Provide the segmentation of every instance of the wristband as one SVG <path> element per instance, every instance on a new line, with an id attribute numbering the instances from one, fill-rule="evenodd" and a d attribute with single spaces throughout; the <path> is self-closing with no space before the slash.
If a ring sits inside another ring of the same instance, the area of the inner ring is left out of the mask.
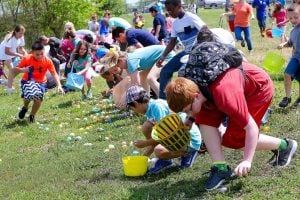
<path id="1" fill-rule="evenodd" d="M 194 118 L 190 116 L 188 116 L 187 119 L 188 120 L 192 122 L 195 122 L 195 118 Z"/>

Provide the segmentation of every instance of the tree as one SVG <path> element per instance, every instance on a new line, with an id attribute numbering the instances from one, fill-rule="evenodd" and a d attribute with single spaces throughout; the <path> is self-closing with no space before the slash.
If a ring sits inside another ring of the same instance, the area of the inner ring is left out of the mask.
<path id="1" fill-rule="evenodd" d="M 99 11 L 100 13 L 104 13 L 107 10 L 111 11 L 112 14 L 116 16 L 118 16 L 124 13 L 125 13 L 126 7 L 125 1 L 123 0 L 102 0 L 97 2 L 99 2 Z"/>

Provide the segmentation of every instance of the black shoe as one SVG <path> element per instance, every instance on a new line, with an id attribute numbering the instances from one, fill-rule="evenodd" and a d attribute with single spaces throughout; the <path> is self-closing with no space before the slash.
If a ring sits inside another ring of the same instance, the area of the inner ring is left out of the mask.
<path id="1" fill-rule="evenodd" d="M 228 171 L 222 171 L 217 168 L 219 167 L 213 166 L 210 171 L 210 175 L 208 179 L 205 184 L 205 188 L 207 191 L 215 189 L 221 186 L 223 183 L 232 178 L 236 176 L 235 175 L 232 171 L 228 165 L 227 168 Z"/>
<path id="2" fill-rule="evenodd" d="M 29 117 L 29 121 L 30 123 L 34 123 L 35 121 L 35 116 L 34 115 L 30 115 Z"/>
<path id="3" fill-rule="evenodd" d="M 203 140 L 202 140 L 200 148 L 198 151 L 198 154 L 203 154 L 204 155 L 207 151 L 206 145 L 205 144 Z"/>
<path id="4" fill-rule="evenodd" d="M 241 46 L 244 47 L 245 47 L 245 41 L 243 39 L 241 42 Z"/>
<path id="5" fill-rule="evenodd" d="M 18 115 L 19 119 L 24 119 L 25 115 L 28 110 L 27 108 L 23 107 L 22 108 Z"/>
<path id="6" fill-rule="evenodd" d="M 287 97 L 284 97 L 280 103 L 279 102 L 279 107 L 280 107 L 284 108 L 288 106 L 289 103 L 291 103 L 291 98 Z"/>
<path id="7" fill-rule="evenodd" d="M 296 101 L 293 103 L 293 107 L 295 107 L 295 108 L 299 106 L 300 106 L 300 97 L 298 97 Z"/>
<path id="8" fill-rule="evenodd" d="M 276 150 L 272 152 L 274 152 L 273 159 L 274 160 L 269 160 L 273 163 L 271 163 L 273 166 L 284 167 L 288 166 L 291 160 L 297 149 L 297 143 L 295 140 L 285 139 L 288 144 L 287 148 L 283 150 Z"/>

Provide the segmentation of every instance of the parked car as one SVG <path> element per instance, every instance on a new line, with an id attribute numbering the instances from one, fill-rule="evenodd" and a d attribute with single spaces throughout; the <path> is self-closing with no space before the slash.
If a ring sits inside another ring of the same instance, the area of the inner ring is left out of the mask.
<path id="1" fill-rule="evenodd" d="M 226 2 L 226 0 L 204 0 L 204 8 L 223 8 L 225 6 Z"/>

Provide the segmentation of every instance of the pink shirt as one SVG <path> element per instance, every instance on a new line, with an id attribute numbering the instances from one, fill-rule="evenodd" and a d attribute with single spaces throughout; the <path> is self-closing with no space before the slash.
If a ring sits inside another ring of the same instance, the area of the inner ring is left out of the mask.
<path id="1" fill-rule="evenodd" d="M 167 33 L 171 33 L 172 28 L 172 24 L 174 20 L 175 19 L 171 17 L 167 17 L 166 20 L 166 27 Z"/>
<path id="2" fill-rule="evenodd" d="M 277 25 L 282 22 L 285 21 L 286 21 L 286 10 L 284 9 L 282 9 L 278 12 L 273 14 L 272 17 L 276 19 L 276 23 Z M 282 24 L 279 25 L 281 26 L 286 26 L 286 23 Z"/>

